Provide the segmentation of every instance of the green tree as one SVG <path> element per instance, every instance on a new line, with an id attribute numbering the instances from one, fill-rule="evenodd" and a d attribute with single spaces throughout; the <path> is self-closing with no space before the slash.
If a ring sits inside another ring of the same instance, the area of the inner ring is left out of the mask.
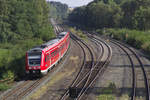
<path id="1" fill-rule="evenodd" d="M 80 24 L 87 27 L 96 29 L 101 28 L 125 28 L 143 30 L 148 30 L 150 29 L 149 20 L 150 16 L 149 14 L 149 10 L 150 0 L 95 0 L 91 2 L 86 6 L 77 8 L 71 12 L 68 18 L 69 18 L 69 20 L 75 23 Z"/>
<path id="2" fill-rule="evenodd" d="M 5 0 L 0 0 L 0 42 L 7 42 L 9 36 L 9 38 L 13 38 L 11 37 L 13 33 L 11 31 L 10 25 L 11 26 L 9 22 L 10 8 L 9 1 Z"/>
<path id="3" fill-rule="evenodd" d="M 112 2 L 110 4 L 106 4 L 100 1 L 96 3 L 95 2 L 88 5 L 89 6 L 84 7 L 80 7 L 75 9 L 69 16 L 70 21 L 71 21 L 75 23 L 81 24 L 92 28 L 96 28 L 113 27 L 119 27 L 120 25 L 120 21 L 122 17 L 123 13 L 122 15 L 121 9 L 116 3 Z"/>
<path id="4" fill-rule="evenodd" d="M 137 29 L 143 30 L 147 30 L 150 29 L 150 7 L 148 8 L 146 8 L 140 7 L 140 9 L 136 11 L 134 18 L 135 24 Z"/>
<path id="5" fill-rule="evenodd" d="M 85 20 L 86 14 L 85 7 L 78 7 L 80 8 L 75 8 L 74 11 L 69 14 L 69 20 L 75 23 L 84 24 L 85 24 Z"/>
<path id="6" fill-rule="evenodd" d="M 51 9 L 50 12 L 50 17 L 61 20 L 64 19 L 66 19 L 68 15 L 68 5 L 60 3 L 61 2 L 55 2 L 51 1 L 53 2 L 48 2 L 49 5 Z"/>
<path id="7" fill-rule="evenodd" d="M 122 3 L 121 7 L 123 12 L 124 12 L 124 16 L 122 20 L 122 27 L 131 28 L 131 29 L 135 27 L 134 26 L 133 17 L 135 13 L 138 8 L 139 7 L 137 2 L 133 0 L 129 0 L 131 1 L 126 1 Z"/>

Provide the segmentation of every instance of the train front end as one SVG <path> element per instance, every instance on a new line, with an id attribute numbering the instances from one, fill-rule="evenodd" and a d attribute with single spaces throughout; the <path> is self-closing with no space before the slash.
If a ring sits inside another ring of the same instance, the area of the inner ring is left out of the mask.
<path id="1" fill-rule="evenodd" d="M 42 59 L 42 51 L 40 50 L 31 50 L 27 52 L 26 55 L 26 73 L 29 74 L 41 74 Z"/>

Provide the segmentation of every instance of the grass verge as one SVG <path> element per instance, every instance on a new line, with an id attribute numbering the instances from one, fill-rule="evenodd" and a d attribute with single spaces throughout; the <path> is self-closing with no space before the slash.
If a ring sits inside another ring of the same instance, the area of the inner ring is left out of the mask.
<path id="1" fill-rule="evenodd" d="M 48 91 L 48 87 L 55 85 L 55 84 L 65 77 L 66 77 L 70 76 L 74 71 L 75 73 L 75 69 L 74 67 L 71 71 L 65 70 L 65 72 L 61 73 L 63 72 L 58 72 L 56 75 L 51 78 L 51 80 L 39 89 L 29 97 L 28 96 L 27 100 L 34 100 L 38 99 L 44 94 Z"/>
<path id="2" fill-rule="evenodd" d="M 111 82 L 110 82 L 108 86 L 109 87 L 107 87 L 97 90 L 97 93 L 101 93 L 100 94 L 97 98 L 97 100 L 116 100 L 115 94 L 117 91 L 115 83 Z"/>
<path id="3" fill-rule="evenodd" d="M 81 30 L 77 30 L 73 28 L 70 28 L 70 30 L 71 32 L 76 34 L 77 35 L 82 39 L 87 42 L 88 42 L 88 39 L 86 35 L 84 34 L 83 33 Z"/>
<path id="4" fill-rule="evenodd" d="M 115 97 L 115 96 L 107 94 L 108 95 L 102 95 L 98 96 L 98 99 L 96 100 L 116 100 Z"/>
<path id="5" fill-rule="evenodd" d="M 0 91 L 4 91 L 10 88 L 10 86 L 8 84 L 4 83 L 0 83 Z"/>
<path id="6" fill-rule="evenodd" d="M 101 34 L 107 35 L 113 38 L 124 42 L 138 49 L 142 49 L 144 51 L 148 54 L 150 55 L 150 31 L 140 31 L 136 30 L 122 29 L 105 29 L 101 30 L 97 30 L 98 33 Z"/>

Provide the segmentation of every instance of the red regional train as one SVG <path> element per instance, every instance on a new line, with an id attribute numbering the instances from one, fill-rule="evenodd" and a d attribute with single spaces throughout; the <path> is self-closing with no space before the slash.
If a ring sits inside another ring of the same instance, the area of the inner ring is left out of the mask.
<path id="1" fill-rule="evenodd" d="M 59 60 L 63 57 L 67 50 L 69 46 L 70 40 L 69 32 L 64 32 L 60 33 L 57 37 L 58 38 L 53 39 L 48 42 L 34 48 L 33 48 L 30 50 L 26 52 L 26 73 L 29 74 L 40 74 L 44 75 L 47 74 L 48 71 L 55 65 L 56 65 Z"/>

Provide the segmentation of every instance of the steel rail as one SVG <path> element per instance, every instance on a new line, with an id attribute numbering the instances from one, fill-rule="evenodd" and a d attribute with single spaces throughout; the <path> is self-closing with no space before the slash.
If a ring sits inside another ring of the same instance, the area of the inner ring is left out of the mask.
<path id="1" fill-rule="evenodd" d="M 140 65 L 144 76 L 144 80 L 146 89 L 146 100 L 150 100 L 149 93 L 150 95 L 149 84 L 147 74 L 145 70 L 144 66 L 140 58 L 135 51 L 130 48 L 126 45 L 122 43 L 115 40 L 112 41 L 115 42 L 119 44 L 120 44 L 120 45 L 125 47 L 133 53 L 137 59 Z M 135 100 L 135 92 L 132 96 L 132 100 Z M 132 87 L 134 88 L 134 93 L 136 88 L 136 87 Z"/>
<path id="2" fill-rule="evenodd" d="M 123 48 L 123 46 L 129 50 L 131 52 L 133 53 L 131 54 L 134 54 L 140 65 L 144 76 L 144 80 L 146 89 L 146 100 L 150 100 L 150 88 L 149 90 L 150 86 L 149 88 L 149 83 L 146 71 L 145 70 L 144 66 L 140 58 L 136 52 L 123 43 L 110 38 L 109 38 L 111 42 L 119 45 Z M 136 80 L 135 75 L 135 71 L 133 71 L 134 69 L 133 70 L 133 66 L 132 64 L 132 69 L 133 75 L 134 79 L 133 77 L 132 88 L 132 93 L 131 100 L 135 100 L 136 98 L 136 81 L 135 83 Z"/>
<path id="3" fill-rule="evenodd" d="M 81 68 L 78 73 L 75 79 L 76 81 L 78 79 L 82 70 L 84 69 L 86 60 L 86 54 L 84 49 L 80 43 L 78 43 L 75 39 L 74 40 L 72 36 L 72 38 L 75 42 L 76 41 L 75 43 L 77 43 L 79 45 L 83 52 L 83 58 L 84 56 L 83 61 L 82 65 L 81 63 Z M 69 92 L 69 90 L 67 90 L 61 98 L 61 100 L 63 100 L 67 97 L 66 96 L 70 95 L 68 94 Z M 73 84 L 72 82 L 71 87 Z"/>
<path id="4" fill-rule="evenodd" d="M 85 66 L 86 68 L 85 64 L 84 62 L 84 64 L 81 68 L 83 69 L 80 69 L 80 71 L 73 82 L 70 87 L 78 87 L 84 80 L 85 82 L 86 77 L 87 77 L 90 75 L 88 74 L 90 70 L 89 71 L 87 70 L 88 71 L 84 74 L 87 76 L 84 77 L 82 76 L 85 76 L 80 74 L 82 73 L 80 72 L 84 71 L 84 67 L 86 70 Z M 86 47 L 90 53 L 92 61 L 91 62 L 91 67 L 93 67 L 94 63 L 94 62 L 93 58 L 94 60 L 93 54 L 89 47 L 88 48 L 87 44 L 82 41 L 74 35 L 73 34 L 70 36 L 81 46 L 80 44 L 81 43 Z M 69 97 L 69 93 L 68 95 L 69 91 L 68 89 L 65 94 L 61 97 L 61 100 L 64 100 Z M 81 76 L 83 77 L 81 80 L 78 79 L 81 78 Z M 77 42 L 78 40 L 80 43 Z M 83 47 L 82 46 L 82 48 L 83 48 Z M 78 83 L 78 81 L 79 81 L 79 82 Z M 84 88 L 84 85 L 83 86 Z"/>
<path id="5" fill-rule="evenodd" d="M 95 77 L 94 75 L 90 75 L 93 76 L 92 79 L 91 83 L 90 81 L 88 85 L 87 83 L 87 86 L 84 90 L 82 94 L 78 96 L 79 97 L 75 99 L 78 100 L 82 100 L 83 95 L 86 93 L 86 92 L 92 85 L 98 77 L 100 73 L 104 72 L 104 70 L 106 67 L 104 66 L 107 66 L 110 60 L 112 55 L 112 51 L 109 45 L 103 41 L 95 37 L 92 38 L 98 39 L 97 40 L 102 42 L 107 46 L 109 53 L 105 61 L 101 66 L 102 67 L 97 67 L 100 69 L 96 69 L 97 73 L 93 72 L 95 73 Z M 93 71 L 95 71 L 94 68 Z"/>
<path id="6" fill-rule="evenodd" d="M 133 63 L 133 61 L 130 55 L 124 48 L 125 47 L 121 47 L 123 46 L 113 41 L 111 41 L 111 42 L 121 48 L 127 55 L 130 61 L 132 69 L 132 93 L 131 100 L 135 100 L 136 91 L 135 93 L 136 88 L 136 84 L 135 71 L 135 67 Z"/>

